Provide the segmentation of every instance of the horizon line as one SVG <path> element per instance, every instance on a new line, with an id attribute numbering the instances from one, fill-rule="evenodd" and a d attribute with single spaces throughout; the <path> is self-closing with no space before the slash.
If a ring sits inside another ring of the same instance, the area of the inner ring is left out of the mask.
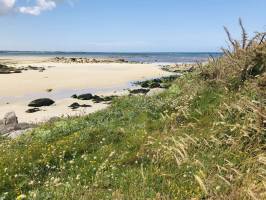
<path id="1" fill-rule="evenodd" d="M 0 53 L 5 53 L 9 52 L 14 53 L 18 52 L 27 53 L 222 53 L 222 51 L 61 51 L 55 50 L 57 51 L 49 50 L 0 50 Z"/>

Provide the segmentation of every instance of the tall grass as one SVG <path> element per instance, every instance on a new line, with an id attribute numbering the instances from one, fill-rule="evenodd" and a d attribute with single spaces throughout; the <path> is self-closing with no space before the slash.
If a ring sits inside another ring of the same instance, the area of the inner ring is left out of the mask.
<path id="1" fill-rule="evenodd" d="M 106 110 L 83 117 L 63 119 L 43 125 L 15 140 L 0 140 L 0 199 L 139 199 L 216 199 L 266 199 L 266 115 L 265 106 L 266 88 L 265 79 L 266 49 L 264 33 L 258 34 L 252 39 L 248 40 L 247 35 L 240 20 L 240 25 L 243 33 L 241 41 L 235 41 L 227 32 L 233 49 L 225 50 L 225 55 L 218 59 L 214 59 L 191 74 L 187 74 L 175 81 L 169 89 L 160 95 L 152 97 L 137 96 L 133 97 L 123 97 L 114 101 L 112 105 Z"/>

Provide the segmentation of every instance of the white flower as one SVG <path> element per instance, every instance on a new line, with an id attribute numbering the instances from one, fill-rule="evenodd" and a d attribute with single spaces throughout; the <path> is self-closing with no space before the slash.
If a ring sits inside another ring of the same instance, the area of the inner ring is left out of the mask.
<path id="1" fill-rule="evenodd" d="M 33 185 L 34 183 L 34 181 L 32 179 L 29 183 L 29 185 Z"/>
<path id="2" fill-rule="evenodd" d="M 74 160 L 69 161 L 70 164 L 73 164 L 74 162 Z"/>

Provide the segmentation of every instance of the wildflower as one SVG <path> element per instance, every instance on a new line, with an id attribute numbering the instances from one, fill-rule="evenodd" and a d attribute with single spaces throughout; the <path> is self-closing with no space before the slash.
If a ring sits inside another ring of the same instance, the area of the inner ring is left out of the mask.
<path id="1" fill-rule="evenodd" d="M 87 155 L 82 155 L 81 158 L 86 161 L 87 159 Z"/>
<path id="2" fill-rule="evenodd" d="M 53 182 L 55 185 L 59 183 L 60 182 L 60 178 L 55 178 L 53 181 Z"/>
<path id="3" fill-rule="evenodd" d="M 34 183 L 34 181 L 32 179 L 29 183 L 29 185 L 33 185 Z"/>
<path id="4" fill-rule="evenodd" d="M 74 160 L 70 160 L 69 162 L 70 164 L 74 164 Z"/>
<path id="5" fill-rule="evenodd" d="M 17 200 L 19 200 L 26 199 L 26 195 L 24 194 L 19 195 L 16 199 Z"/>

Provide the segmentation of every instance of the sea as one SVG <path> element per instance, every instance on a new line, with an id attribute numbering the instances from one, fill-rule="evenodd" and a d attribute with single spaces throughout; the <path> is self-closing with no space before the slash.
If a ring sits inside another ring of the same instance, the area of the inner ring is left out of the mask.
<path id="1" fill-rule="evenodd" d="M 0 57 L 21 56 L 52 57 L 85 57 L 89 58 L 118 59 L 124 59 L 130 61 L 149 63 L 181 63 L 200 62 L 207 61 L 211 57 L 217 58 L 223 55 L 219 52 L 146 52 L 142 53 L 140 52 L 136 53 L 132 52 L 133 53 L 110 52 L 70 52 L 52 51 L 54 52 L 48 51 L 0 51 Z"/>

